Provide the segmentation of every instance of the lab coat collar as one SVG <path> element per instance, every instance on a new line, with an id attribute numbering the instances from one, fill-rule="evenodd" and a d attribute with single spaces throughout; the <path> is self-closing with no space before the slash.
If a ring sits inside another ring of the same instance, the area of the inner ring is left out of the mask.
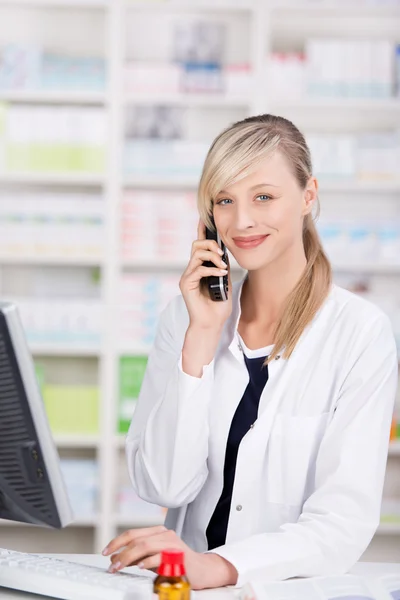
<path id="1" fill-rule="evenodd" d="M 228 321 L 226 329 L 226 341 L 229 345 L 228 347 L 231 353 L 241 362 L 243 362 L 243 355 L 237 331 L 241 313 L 241 296 L 243 285 L 247 278 L 247 272 L 244 277 L 240 281 L 236 282 L 232 285 L 232 312 L 231 317 Z"/>

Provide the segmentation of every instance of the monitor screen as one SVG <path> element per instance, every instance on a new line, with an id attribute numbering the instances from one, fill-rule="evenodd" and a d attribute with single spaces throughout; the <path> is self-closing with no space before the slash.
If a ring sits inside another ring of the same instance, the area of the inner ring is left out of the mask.
<path id="1" fill-rule="evenodd" d="M 0 303 L 0 518 L 59 528 L 66 526 L 72 521 L 72 515 L 64 482 L 60 470 L 58 453 L 52 437 L 38 383 L 32 358 L 27 345 L 23 329 L 16 306 L 10 303 Z"/>

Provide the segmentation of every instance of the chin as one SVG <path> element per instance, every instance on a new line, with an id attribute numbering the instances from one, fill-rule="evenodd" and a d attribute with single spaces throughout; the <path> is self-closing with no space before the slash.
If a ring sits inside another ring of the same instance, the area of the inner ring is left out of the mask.
<path id="1" fill-rule="evenodd" d="M 247 271 L 253 271 L 261 269 L 268 265 L 271 261 L 264 257 L 260 257 L 254 256 L 253 257 L 244 255 L 240 252 L 236 252 L 235 254 L 231 253 L 238 265 L 243 269 Z"/>

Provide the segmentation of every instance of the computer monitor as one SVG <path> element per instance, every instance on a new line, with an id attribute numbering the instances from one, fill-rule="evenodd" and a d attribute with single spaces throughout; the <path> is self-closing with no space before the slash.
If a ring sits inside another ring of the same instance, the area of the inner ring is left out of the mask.
<path id="1" fill-rule="evenodd" d="M 33 361 L 27 345 L 23 329 L 16 306 L 11 303 L 0 303 L 0 518 L 56 528 L 66 527 L 72 520 L 72 514 L 65 486 L 60 469 L 58 453 L 53 440 L 37 380 Z"/>

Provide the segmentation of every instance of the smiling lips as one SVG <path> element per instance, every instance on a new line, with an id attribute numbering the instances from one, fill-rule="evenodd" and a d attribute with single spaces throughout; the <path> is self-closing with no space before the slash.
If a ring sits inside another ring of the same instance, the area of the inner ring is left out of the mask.
<path id="1" fill-rule="evenodd" d="M 236 246 L 243 249 L 248 249 L 253 248 L 261 244 L 268 236 L 269 235 L 263 235 L 261 236 L 257 236 L 241 237 L 233 238 L 233 242 L 234 241 Z"/>

